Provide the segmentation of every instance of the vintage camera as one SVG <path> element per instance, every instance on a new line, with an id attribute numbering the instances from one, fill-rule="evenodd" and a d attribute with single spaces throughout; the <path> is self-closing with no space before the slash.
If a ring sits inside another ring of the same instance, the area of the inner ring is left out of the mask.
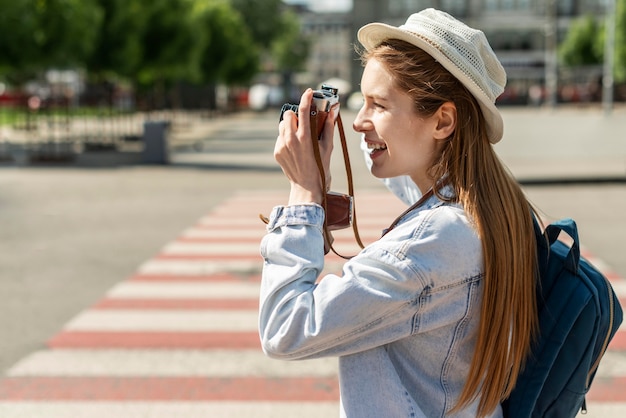
<path id="1" fill-rule="evenodd" d="M 313 91 L 313 97 L 311 107 L 311 115 L 312 123 L 315 121 L 319 138 L 321 138 L 322 129 L 327 116 L 332 106 L 339 102 L 338 88 L 327 85 L 322 85 L 321 89 Z M 287 103 L 282 106 L 279 121 L 283 120 L 284 111 L 291 110 L 298 114 L 298 105 Z"/>

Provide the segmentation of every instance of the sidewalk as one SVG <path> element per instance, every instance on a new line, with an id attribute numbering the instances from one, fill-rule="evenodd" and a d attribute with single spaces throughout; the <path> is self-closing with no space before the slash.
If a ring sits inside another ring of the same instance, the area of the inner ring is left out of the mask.
<path id="1" fill-rule="evenodd" d="M 519 108 L 501 108 L 505 126 L 503 140 L 495 146 L 498 153 L 514 174 L 522 181 L 555 181 L 626 180 L 626 107 L 620 105 L 608 117 L 598 108 L 561 108 L 553 109 Z"/>
<path id="2" fill-rule="evenodd" d="M 160 252 L 138 267 L 135 275 L 121 281 L 108 291 L 98 303 L 75 316 L 49 341 L 46 348 L 28 355 L 12 367 L 0 382 L 0 416 L 13 418 L 40 417 L 71 418 L 150 417 L 229 417 L 294 417 L 304 418 L 338 416 L 338 393 L 336 359 L 295 362 L 283 362 L 269 359 L 260 352 L 257 330 L 259 275 L 262 262 L 258 253 L 258 243 L 265 231 L 257 213 L 267 213 L 283 193 L 264 191 L 242 191 L 233 195 L 162 248 Z M 617 418 L 626 415 L 626 330 L 622 326 L 605 357 L 588 398 L 588 417 Z M 360 194 L 359 221 L 363 239 L 367 243 L 377 238 L 381 230 L 389 224 L 403 205 L 383 192 L 371 191 Z M 358 249 L 346 229 L 335 234 L 337 247 L 349 254 Z M 626 301 L 626 280 L 613 275 L 612 280 L 622 301 Z M 335 256 L 327 256 L 327 270 L 337 272 L 343 261 Z"/>
<path id="3" fill-rule="evenodd" d="M 595 181 L 626 181 L 626 106 L 621 105 L 616 107 L 610 115 L 605 115 L 599 107 L 588 108 L 562 107 L 554 109 L 523 107 L 501 107 L 505 126 L 503 139 L 495 147 L 496 151 L 515 176 L 523 183 Z M 272 112 L 264 113 L 262 118 L 251 111 L 205 121 L 173 135 L 172 142 L 193 142 L 193 138 L 201 138 L 208 132 L 218 132 L 229 124 L 238 124 L 246 120 L 262 121 L 263 127 L 275 124 Z M 342 109 L 342 116 L 351 156 L 356 162 L 352 164 L 353 170 L 366 176 L 359 158 L 359 135 L 351 129 L 356 112 Z M 275 164 L 262 153 L 258 161 Z M 224 161 L 235 156 L 221 154 L 220 159 Z M 340 160 L 336 167 L 338 173 L 343 173 Z"/>
<path id="4" fill-rule="evenodd" d="M 618 104 L 610 115 L 605 115 L 599 106 L 584 108 L 563 105 L 555 109 L 524 107 L 501 107 L 505 126 L 503 140 L 494 147 L 503 160 L 520 181 L 528 183 L 587 181 L 625 181 L 626 175 L 626 106 Z M 203 141 L 233 124 L 243 124 L 251 120 L 275 126 L 278 111 L 271 110 L 261 114 L 251 111 L 247 111 L 208 118 L 195 116 L 185 117 L 173 124 L 169 132 L 169 146 L 174 149 L 201 147 Z M 117 158 L 107 153 L 93 154 L 79 154 L 75 165 L 117 165 L 137 164 L 142 162 L 141 154 L 135 148 L 134 152 L 117 153 Z M 351 127 L 356 112 L 346 109 L 341 110 L 353 157 L 358 154 L 358 136 Z M 264 153 L 261 158 L 264 162 L 271 161 Z M 68 143 L 66 152 L 71 152 L 72 146 Z M 138 120 L 136 129 L 141 129 L 141 124 Z M 221 155 L 223 160 L 230 156 Z M 257 128 L 251 124 L 250 129 Z"/>

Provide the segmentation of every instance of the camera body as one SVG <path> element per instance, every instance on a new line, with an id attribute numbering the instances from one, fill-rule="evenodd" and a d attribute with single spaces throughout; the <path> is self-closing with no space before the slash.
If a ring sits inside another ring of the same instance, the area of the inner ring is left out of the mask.
<path id="1" fill-rule="evenodd" d="M 313 91 L 313 96 L 311 106 L 311 122 L 316 124 L 317 131 L 320 139 L 323 126 L 327 116 L 332 107 L 339 102 L 338 88 L 327 85 L 322 85 L 320 89 Z M 285 103 L 281 109 L 279 122 L 283 120 L 284 111 L 290 110 L 294 111 L 297 115 L 299 107 L 295 104 Z"/>

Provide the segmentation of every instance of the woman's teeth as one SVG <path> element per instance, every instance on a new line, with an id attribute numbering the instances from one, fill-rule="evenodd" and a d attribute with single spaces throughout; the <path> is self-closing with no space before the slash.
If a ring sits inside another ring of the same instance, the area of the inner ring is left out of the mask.
<path id="1" fill-rule="evenodd" d="M 367 145 L 368 149 L 373 150 L 383 150 L 387 149 L 387 146 L 385 144 L 367 143 Z"/>

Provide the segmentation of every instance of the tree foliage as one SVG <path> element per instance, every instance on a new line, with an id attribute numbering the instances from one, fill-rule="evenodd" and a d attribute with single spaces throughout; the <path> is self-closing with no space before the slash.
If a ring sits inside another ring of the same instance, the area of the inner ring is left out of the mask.
<path id="1" fill-rule="evenodd" d="M 144 10 L 140 1 L 134 0 L 96 0 L 103 12 L 103 20 L 102 25 L 98 31 L 95 43 L 95 51 L 86 61 L 86 65 L 89 70 L 98 76 L 111 75 L 111 74 L 126 77 L 131 77 L 136 73 L 142 59 L 143 52 L 142 35 L 148 23 L 148 17 Z"/>
<path id="2" fill-rule="evenodd" d="M 242 16 L 244 24 L 248 27 L 255 43 L 264 49 L 270 48 L 272 43 L 276 38 L 285 36 L 282 32 L 280 22 L 283 6 L 282 0 L 230 0 L 233 7 Z"/>
<path id="3" fill-rule="evenodd" d="M 143 52 L 136 79 L 142 84 L 150 85 L 158 81 L 187 80 L 192 79 L 197 75 L 197 67 L 198 35 L 193 24 L 191 13 L 191 3 L 187 0 L 140 0 L 149 23 L 142 34 L 141 41 Z"/>
<path id="4" fill-rule="evenodd" d="M 280 22 L 281 30 L 282 35 L 274 40 L 271 48 L 275 63 L 278 69 L 282 71 L 299 71 L 304 69 L 303 67 L 310 53 L 311 45 L 311 39 L 302 33 L 297 17 L 292 12 L 287 12 L 282 15 Z"/>
<path id="5" fill-rule="evenodd" d="M 244 83 L 250 80 L 258 71 L 260 51 L 254 42 L 250 29 L 244 22 L 242 16 L 232 8 L 230 4 L 225 2 L 216 2 L 208 3 L 199 1 L 197 9 L 197 22 L 203 29 L 204 36 L 201 45 L 200 69 L 203 76 L 203 80 L 210 83 L 223 82 L 227 84 Z"/>
<path id="6" fill-rule="evenodd" d="M 590 65 L 598 65 L 604 63 L 606 31 L 604 19 L 600 23 L 592 16 L 586 16 L 574 21 L 559 49 L 559 55 L 562 63 L 569 66 Z M 626 82 L 626 0 L 616 0 L 614 58 L 614 77 L 616 82 Z"/>
<path id="7" fill-rule="evenodd" d="M 615 43 L 615 56 L 614 77 L 617 82 L 626 82 L 626 0 L 616 0 L 616 20 Z"/>
<path id="8" fill-rule="evenodd" d="M 121 77 L 143 86 L 171 84 L 175 82 L 243 84 L 249 82 L 260 68 L 260 59 L 274 51 L 277 62 L 276 68 L 297 68 L 306 58 L 307 44 L 300 36 L 296 18 L 292 15 L 285 15 L 286 7 L 280 0 L 0 0 L 0 26 L 4 29 L 0 40 L 0 75 L 11 80 L 23 81 L 49 68 L 84 68 L 90 76 L 100 80 L 111 77 Z"/>
<path id="9" fill-rule="evenodd" d="M 80 64 L 86 60 L 93 52 L 95 43 L 102 20 L 103 14 L 96 0 L 0 0 L 0 25 L 3 29 L 3 34 L 0 38 L 0 70 L 18 78 L 20 73 L 30 73 L 51 66 L 67 67 Z"/>
<path id="10" fill-rule="evenodd" d="M 559 48 L 559 55 L 562 62 L 569 66 L 574 66 L 593 65 L 602 63 L 604 46 L 601 37 L 597 36 L 600 26 L 593 15 L 587 15 L 573 22 L 569 29 L 567 36 Z"/>

